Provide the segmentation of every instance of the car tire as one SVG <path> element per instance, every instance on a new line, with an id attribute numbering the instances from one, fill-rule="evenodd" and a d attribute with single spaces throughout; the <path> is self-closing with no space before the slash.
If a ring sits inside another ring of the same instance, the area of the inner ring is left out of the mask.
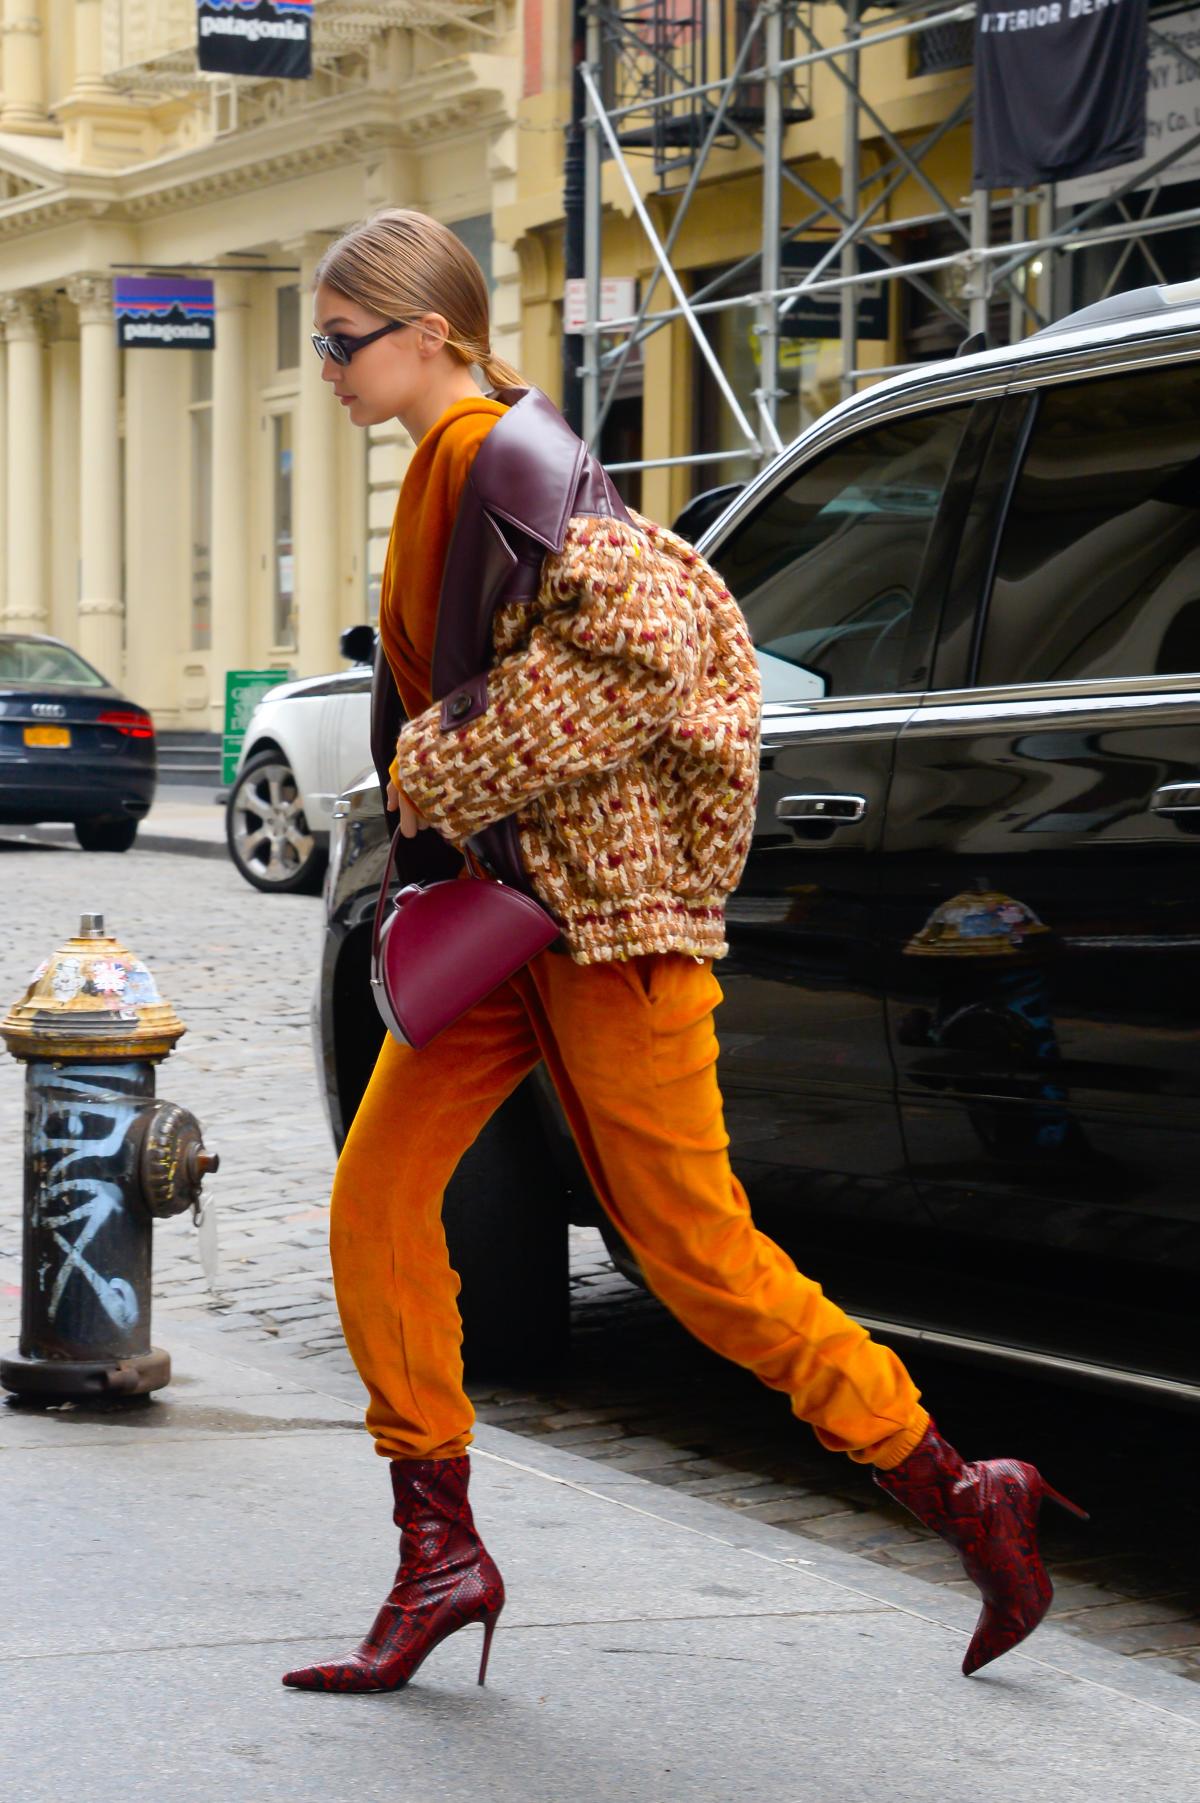
<path id="1" fill-rule="evenodd" d="M 295 777 L 283 753 L 267 749 L 248 760 L 235 781 L 226 805 L 226 838 L 231 859 L 244 880 L 265 893 L 315 893 L 321 886 L 328 855 L 310 832 Z"/>
<path id="2" fill-rule="evenodd" d="M 526 1084 L 496 1113 L 460 1162 L 444 1197 L 443 1218 L 451 1263 L 461 1281 L 459 1304 L 464 1330 L 463 1364 L 470 1379 L 521 1378 L 553 1370 L 563 1363 L 569 1347 L 568 1211 L 565 1193 L 546 1152 L 537 1107 Z"/>
<path id="3" fill-rule="evenodd" d="M 128 819 L 87 819 L 74 822 L 74 834 L 82 850 L 119 853 L 127 851 L 133 847 L 137 834 L 138 822 Z"/>

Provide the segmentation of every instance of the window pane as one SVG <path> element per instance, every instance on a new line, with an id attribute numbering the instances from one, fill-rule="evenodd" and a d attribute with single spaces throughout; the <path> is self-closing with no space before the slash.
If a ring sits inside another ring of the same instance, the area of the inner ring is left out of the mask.
<path id="1" fill-rule="evenodd" d="M 106 679 L 64 644 L 33 638 L 0 636 L 0 682 L 15 685 L 67 684 L 84 687 L 103 687 Z"/>
<path id="2" fill-rule="evenodd" d="M 211 644 L 211 566 L 212 482 L 212 414 L 209 406 L 192 410 L 190 417 L 191 455 L 191 649 L 208 649 Z"/>
<path id="3" fill-rule="evenodd" d="M 276 289 L 277 313 L 277 370 L 285 370 L 298 367 L 300 348 L 300 309 L 298 284 L 289 284 Z"/>
<path id="4" fill-rule="evenodd" d="M 985 629 L 979 681 L 988 684 L 1161 675 L 1200 671 L 1200 369 L 1192 365 L 1052 389 L 1044 392 L 1003 535 Z"/>
<path id="5" fill-rule="evenodd" d="M 294 606 L 294 564 L 292 522 L 292 414 L 287 412 L 272 416 L 274 464 L 274 644 L 281 648 L 296 648 L 296 626 Z"/>
<path id="6" fill-rule="evenodd" d="M 928 538 L 970 408 L 961 407 L 902 418 L 847 440 L 816 461 L 766 501 L 715 555 L 721 573 L 746 615 L 760 656 L 766 700 L 883 693 L 894 688 L 900 676 L 904 639 Z"/>

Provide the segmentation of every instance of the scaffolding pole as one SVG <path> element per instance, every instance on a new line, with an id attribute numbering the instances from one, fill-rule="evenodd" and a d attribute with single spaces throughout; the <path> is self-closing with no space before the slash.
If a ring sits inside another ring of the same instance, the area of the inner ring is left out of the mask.
<path id="1" fill-rule="evenodd" d="M 863 289 L 880 283 L 889 295 L 897 284 L 915 291 L 965 336 L 1000 328 L 1012 341 L 1069 309 L 1063 273 L 1073 252 L 1126 239 L 1107 286 L 1116 286 L 1135 246 L 1158 277 L 1162 275 L 1150 241 L 1161 233 L 1200 223 L 1200 207 L 1153 215 L 1155 178 L 1200 145 L 1200 131 L 1064 221 L 1050 186 L 997 201 L 980 189 L 964 200 L 944 192 L 925 161 L 947 134 L 970 117 L 970 96 L 914 143 L 891 130 L 864 92 L 863 67 L 874 48 L 974 20 L 975 5 L 928 0 L 876 24 L 868 0 L 845 0 L 845 26 L 835 43 L 821 43 L 808 0 L 580 0 L 586 8 L 586 53 L 578 74 L 584 92 L 585 322 L 580 335 L 583 433 L 596 446 L 630 357 L 656 332 L 682 321 L 740 441 L 730 449 L 613 464 L 618 471 L 708 465 L 730 459 L 764 463 L 780 450 L 781 350 L 796 337 L 795 313 L 808 300 L 837 297 L 840 326 L 840 393 L 852 396 L 860 383 L 912 366 L 863 364 L 861 352 Z M 761 175 L 761 226 L 755 249 L 688 296 L 674 259 L 692 207 L 720 147 L 750 150 Z M 841 178 L 836 193 L 825 194 L 786 158 L 788 124 L 804 113 L 792 107 L 798 82 L 819 65 L 830 70 L 845 96 Z M 612 162 L 655 265 L 633 315 L 601 320 L 604 163 Z M 740 309 L 755 347 L 757 378 L 745 409 L 715 350 L 706 319 Z M 942 255 L 906 258 L 902 234 L 941 225 L 953 236 L 955 248 Z M 932 207 L 890 220 L 884 210 L 906 180 L 923 190 Z M 820 245 L 803 274 L 790 282 L 784 249 L 804 236 Z M 797 224 L 783 224 L 783 190 L 803 196 L 810 209 Z M 664 234 L 657 230 L 646 199 L 655 189 L 673 204 Z M 1200 61 L 1172 40 L 1171 53 L 1198 71 Z M 881 147 L 864 175 L 865 142 Z M 1130 196 L 1149 186 L 1150 194 L 1135 213 Z M 651 310 L 660 281 L 671 300 Z M 655 159 L 650 181 L 638 158 Z M 1115 206 L 1118 223 L 1100 221 Z"/>

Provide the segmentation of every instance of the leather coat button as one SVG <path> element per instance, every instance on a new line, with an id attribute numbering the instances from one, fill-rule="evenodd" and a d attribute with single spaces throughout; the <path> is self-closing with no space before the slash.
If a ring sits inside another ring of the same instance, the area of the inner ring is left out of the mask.
<path id="1" fill-rule="evenodd" d="M 461 719 L 469 712 L 471 705 L 471 696 L 466 693 L 459 693 L 451 703 L 449 709 L 450 718 Z"/>

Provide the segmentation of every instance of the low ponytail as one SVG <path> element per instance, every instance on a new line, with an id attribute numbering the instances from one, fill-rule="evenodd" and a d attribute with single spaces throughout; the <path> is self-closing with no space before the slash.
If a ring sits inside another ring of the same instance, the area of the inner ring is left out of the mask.
<path id="1" fill-rule="evenodd" d="M 493 353 L 489 349 L 485 355 L 477 361 L 489 387 L 495 390 L 528 386 L 521 375 L 507 362 Z"/>
<path id="2" fill-rule="evenodd" d="M 321 282 L 384 319 L 412 322 L 431 312 L 446 318 L 449 328 L 447 347 L 464 365 L 478 365 L 490 387 L 526 387 L 518 371 L 490 350 L 489 290 L 476 258 L 448 227 L 420 212 L 396 208 L 384 210 L 346 232 L 322 257 L 313 278 L 313 289 Z"/>

